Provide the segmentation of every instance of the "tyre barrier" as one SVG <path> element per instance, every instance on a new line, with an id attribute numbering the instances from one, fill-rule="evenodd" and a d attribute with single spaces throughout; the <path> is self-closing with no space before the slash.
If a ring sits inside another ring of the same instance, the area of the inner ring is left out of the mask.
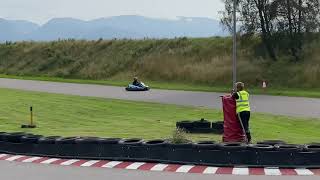
<path id="1" fill-rule="evenodd" d="M 202 119 L 199 121 L 194 121 L 193 123 L 193 127 L 197 129 L 198 128 L 211 128 L 211 122 L 210 122 L 206 120 Z"/>
<path id="2" fill-rule="evenodd" d="M 217 150 L 218 148 L 218 144 L 214 141 L 199 141 L 201 142 L 197 142 L 193 144 L 193 147 L 196 149 L 203 150 L 201 149 L 210 150 Z"/>
<path id="3" fill-rule="evenodd" d="M 250 151 L 250 149 L 257 152 L 266 151 L 270 151 L 274 150 L 275 147 L 271 145 L 263 144 L 251 144 L 246 147 L 249 149 Z"/>
<path id="4" fill-rule="evenodd" d="M 187 131 L 189 131 L 193 129 L 193 122 L 191 121 L 179 121 L 181 122 L 176 122 L 176 127 L 182 129 L 183 129 Z"/>
<path id="5" fill-rule="evenodd" d="M 189 133 L 209 133 L 222 134 L 223 132 L 223 121 L 213 122 L 212 123 L 209 121 L 202 118 L 201 120 L 195 121 L 182 121 L 176 122 L 176 127 L 184 130 Z"/>
<path id="6" fill-rule="evenodd" d="M 38 135 L 24 135 L 26 136 L 22 136 L 20 139 L 20 142 L 23 143 L 30 144 L 37 143 L 39 139 L 43 137 L 44 136 Z"/>
<path id="7" fill-rule="evenodd" d="M 217 143 L 213 141 L 203 141 L 195 143 L 173 144 L 165 140 L 156 140 L 144 141 L 140 139 L 127 139 L 109 138 L 87 137 L 71 137 L 63 138 L 55 136 L 47 137 L 21 133 L 0 133 L 0 153 L 17 154 L 32 156 L 39 156 L 60 158 L 109 160 L 128 161 L 140 161 L 147 162 L 168 163 L 191 164 L 197 165 L 220 166 L 272 167 L 289 168 L 320 168 L 320 144 L 297 145 L 291 144 L 278 144 L 274 145 L 262 144 L 225 143 Z"/>
<path id="8" fill-rule="evenodd" d="M 216 122 L 212 122 L 212 126 L 213 132 L 214 130 L 216 134 L 223 134 L 224 126 L 224 122 L 222 121 L 218 121 Z"/>
<path id="9" fill-rule="evenodd" d="M 320 152 L 320 144 L 308 144 L 304 146 L 304 150 L 311 152 Z"/>
<path id="10" fill-rule="evenodd" d="M 55 144 L 56 140 L 62 138 L 61 136 L 50 136 L 48 137 L 42 137 L 38 139 L 37 143 L 40 144 Z"/>
<path id="11" fill-rule="evenodd" d="M 17 132 L 13 133 L 5 133 L 1 134 L 1 138 L 0 139 L 10 142 L 17 143 L 21 142 L 20 141 L 22 136 L 30 135 L 31 134 L 27 134 L 23 132 Z"/>
<path id="12" fill-rule="evenodd" d="M 247 149 L 247 145 L 243 143 L 237 143 L 239 142 L 232 143 L 228 142 L 230 143 L 222 143 L 218 145 L 218 147 L 220 150 L 237 151 L 245 150 Z"/>
<path id="13" fill-rule="evenodd" d="M 276 150 L 281 151 L 294 152 L 298 152 L 302 151 L 303 147 L 304 146 L 292 144 L 277 144 L 274 146 Z"/>
<path id="14" fill-rule="evenodd" d="M 263 141 L 257 142 L 257 144 L 274 145 L 273 146 L 277 144 L 288 144 L 284 141 L 280 140 L 265 140 Z"/>

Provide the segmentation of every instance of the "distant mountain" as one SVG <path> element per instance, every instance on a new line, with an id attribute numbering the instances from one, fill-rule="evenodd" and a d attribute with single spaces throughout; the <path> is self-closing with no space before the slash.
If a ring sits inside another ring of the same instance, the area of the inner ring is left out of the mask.
<path id="1" fill-rule="evenodd" d="M 91 21 L 92 23 L 97 25 L 102 24 L 119 29 L 136 32 L 141 34 L 145 37 L 158 38 L 171 38 L 184 36 L 189 37 L 200 37 L 219 36 L 223 36 L 227 35 L 224 33 L 219 21 L 207 18 L 197 18 L 181 17 L 177 20 L 172 20 L 156 19 L 148 18 L 140 16 L 115 16 L 117 17 L 104 18 Z"/>
<path id="2" fill-rule="evenodd" d="M 70 18 L 56 18 L 49 21 L 45 24 L 41 26 L 27 21 L 15 21 L 0 19 L 0 41 L 16 41 L 25 40 L 46 41 L 71 38 L 78 39 L 87 39 L 89 40 L 103 38 L 103 39 L 122 38 L 129 38 L 138 39 L 147 37 L 150 38 L 163 38 L 186 37 L 199 37 L 222 36 L 226 36 L 227 32 L 223 31 L 219 21 L 207 18 L 201 18 L 181 17 L 176 20 L 170 20 L 149 18 L 140 16 L 131 16 L 117 16 L 108 18 L 104 18 L 88 21 Z"/>
<path id="3" fill-rule="evenodd" d="M 60 18 L 58 19 L 53 19 L 49 21 L 45 24 L 33 32 L 28 35 L 28 38 L 35 40 L 54 40 L 60 38 L 75 38 L 77 39 L 83 37 L 83 36 L 87 30 L 87 23 L 84 21 L 76 19 L 68 18 Z"/>
<path id="4" fill-rule="evenodd" d="M 18 20 L 9 20 L 1 19 L 0 17 L 0 41 L 10 40 L 11 41 L 17 41 L 25 39 L 25 35 L 26 36 L 34 31 L 40 27 L 40 26 L 34 23 L 26 21 Z"/>

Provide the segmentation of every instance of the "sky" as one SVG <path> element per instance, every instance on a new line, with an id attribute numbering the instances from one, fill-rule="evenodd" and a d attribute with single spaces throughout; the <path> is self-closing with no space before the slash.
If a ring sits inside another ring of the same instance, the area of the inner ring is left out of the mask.
<path id="1" fill-rule="evenodd" d="M 0 0 L 0 18 L 15 20 L 28 20 L 39 24 L 43 24 L 53 18 L 70 17 L 84 20 L 88 20 L 106 17 L 124 15 L 139 15 L 156 18 L 174 19 L 180 16 L 189 17 L 206 17 L 214 19 L 219 19 L 219 11 L 224 9 L 224 5 L 221 0 Z"/>

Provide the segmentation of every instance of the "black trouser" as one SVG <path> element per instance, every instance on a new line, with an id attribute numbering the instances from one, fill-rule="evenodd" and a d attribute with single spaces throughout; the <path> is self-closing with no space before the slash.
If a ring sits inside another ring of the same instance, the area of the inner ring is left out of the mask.
<path id="1" fill-rule="evenodd" d="M 242 111 L 244 112 L 240 112 L 238 115 L 239 117 L 246 134 L 248 142 L 251 142 L 251 136 L 249 128 L 250 112 L 251 111 Z"/>

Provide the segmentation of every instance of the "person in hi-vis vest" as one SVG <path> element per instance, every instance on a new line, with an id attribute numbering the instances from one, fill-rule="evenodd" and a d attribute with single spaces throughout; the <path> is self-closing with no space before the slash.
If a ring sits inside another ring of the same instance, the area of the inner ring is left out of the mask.
<path id="1" fill-rule="evenodd" d="M 244 90 L 244 83 L 240 82 L 237 82 L 236 85 L 237 91 L 232 94 L 233 97 L 236 101 L 236 111 L 240 121 L 242 127 L 245 132 L 247 142 L 250 143 L 251 141 L 251 136 L 249 128 L 250 112 L 249 94 L 248 92 Z"/>

